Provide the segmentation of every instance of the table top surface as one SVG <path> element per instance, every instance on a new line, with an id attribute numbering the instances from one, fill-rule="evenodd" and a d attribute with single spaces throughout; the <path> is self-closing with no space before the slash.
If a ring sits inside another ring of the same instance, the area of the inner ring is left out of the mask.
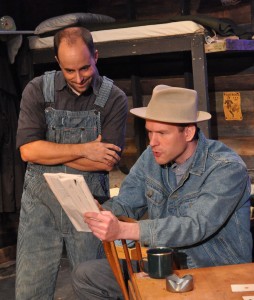
<path id="1" fill-rule="evenodd" d="M 254 296 L 254 291 L 232 292 L 231 288 L 231 284 L 254 284 L 254 263 L 247 263 L 249 264 L 244 264 L 221 266 L 204 268 L 181 270 L 175 270 L 174 273 L 180 277 L 189 274 L 193 276 L 194 287 L 192 291 L 181 293 L 173 293 L 166 290 L 166 283 L 165 279 L 153 279 L 147 276 L 141 275 L 145 273 L 139 273 L 135 274 L 136 281 L 142 298 L 146 300 L 152 299 L 161 300 L 159 299 L 181 300 L 185 299 L 190 300 L 227 300 L 244 299 L 243 296 Z"/>

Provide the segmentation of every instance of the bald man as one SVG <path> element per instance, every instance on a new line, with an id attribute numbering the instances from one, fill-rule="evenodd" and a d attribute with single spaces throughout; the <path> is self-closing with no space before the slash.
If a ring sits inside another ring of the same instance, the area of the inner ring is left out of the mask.
<path id="1" fill-rule="evenodd" d="M 81 27 L 72 27 L 58 31 L 54 38 L 55 57 L 62 71 L 51 71 L 33 79 L 25 88 L 22 95 L 17 135 L 17 146 L 20 150 L 21 156 L 27 164 L 20 216 L 17 253 L 16 300 L 25 299 L 53 299 L 57 275 L 64 243 L 72 268 L 83 261 L 100 257 L 100 240 L 94 238 L 91 233 L 85 233 L 77 232 L 49 188 L 42 173 L 55 173 L 60 172 L 83 175 L 95 199 L 102 203 L 109 198 L 109 185 L 108 172 L 119 162 L 124 143 L 127 113 L 128 113 L 127 98 L 123 91 L 116 87 L 110 79 L 99 75 L 96 65 L 98 58 L 98 52 L 95 48 L 92 37 L 89 31 Z"/>

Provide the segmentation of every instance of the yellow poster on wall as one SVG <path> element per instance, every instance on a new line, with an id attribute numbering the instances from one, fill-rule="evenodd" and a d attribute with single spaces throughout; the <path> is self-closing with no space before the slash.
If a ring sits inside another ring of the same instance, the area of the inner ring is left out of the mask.
<path id="1" fill-rule="evenodd" d="M 241 108 L 241 97 L 240 92 L 223 92 L 223 106 L 225 118 L 227 120 L 242 120 L 243 118 Z"/>

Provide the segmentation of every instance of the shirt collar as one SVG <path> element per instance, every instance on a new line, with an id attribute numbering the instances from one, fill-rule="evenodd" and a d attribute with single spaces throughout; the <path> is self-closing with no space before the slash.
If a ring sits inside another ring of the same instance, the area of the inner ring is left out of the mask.
<path id="1" fill-rule="evenodd" d="M 94 92 L 95 96 L 98 96 L 99 95 L 99 91 L 102 83 L 102 79 L 99 75 L 97 71 L 96 70 L 95 76 L 94 74 L 93 80 L 91 85 L 93 89 L 93 94 Z"/>
<path id="2" fill-rule="evenodd" d="M 173 169 L 177 169 L 180 171 L 178 172 L 183 172 L 183 173 L 188 169 L 192 162 L 193 161 L 195 152 L 183 163 L 181 164 L 174 163 L 176 162 L 172 163 L 171 168 Z"/>
<path id="3" fill-rule="evenodd" d="M 61 71 L 57 71 L 55 77 L 56 75 L 57 79 L 55 82 L 55 89 L 58 91 L 63 90 L 67 85 L 67 83 L 64 77 L 62 72 Z"/>
<path id="4" fill-rule="evenodd" d="M 196 150 L 192 156 L 185 162 L 190 164 L 187 166 L 190 167 L 189 172 L 197 175 L 201 175 L 204 173 L 205 169 L 206 162 L 208 154 L 208 143 L 206 138 L 202 131 L 198 128 L 198 141 L 197 145 Z M 164 167 L 171 167 L 173 170 L 177 165 L 177 164 L 173 162 L 168 164 Z"/>
<path id="5" fill-rule="evenodd" d="M 202 175 L 205 171 L 206 162 L 208 154 L 208 142 L 205 136 L 201 130 L 199 130 L 198 137 L 199 135 L 197 147 L 194 156 L 190 172 L 197 175 Z"/>

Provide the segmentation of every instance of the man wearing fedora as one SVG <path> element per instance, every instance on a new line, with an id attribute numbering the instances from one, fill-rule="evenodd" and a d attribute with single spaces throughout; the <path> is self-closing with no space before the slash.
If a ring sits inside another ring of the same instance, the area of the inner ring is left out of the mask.
<path id="1" fill-rule="evenodd" d="M 84 214 L 84 220 L 89 226 L 95 236 L 103 241 L 111 241 L 119 239 L 139 240 L 143 244 L 153 247 L 164 246 L 173 248 L 180 268 L 194 268 L 252 262 L 252 239 L 250 231 L 250 181 L 245 164 L 237 154 L 221 142 L 207 139 L 198 127 L 198 123 L 212 118 L 209 113 L 197 110 L 197 92 L 189 89 L 159 85 L 154 88 L 152 97 L 147 107 L 135 108 L 131 110 L 132 114 L 146 120 L 146 128 L 150 142 L 148 147 L 142 154 L 132 168 L 122 184 L 119 195 L 109 200 L 103 204 L 103 210 L 99 213 L 90 212 Z M 73 273 L 73 285 L 77 295 L 81 299 L 121 299 L 121 292 L 106 259 L 84 262 Z M 138 223 L 129 223 L 121 222 L 115 217 L 123 215 L 136 219 Z M 146 212 L 148 217 L 142 218 Z"/>

